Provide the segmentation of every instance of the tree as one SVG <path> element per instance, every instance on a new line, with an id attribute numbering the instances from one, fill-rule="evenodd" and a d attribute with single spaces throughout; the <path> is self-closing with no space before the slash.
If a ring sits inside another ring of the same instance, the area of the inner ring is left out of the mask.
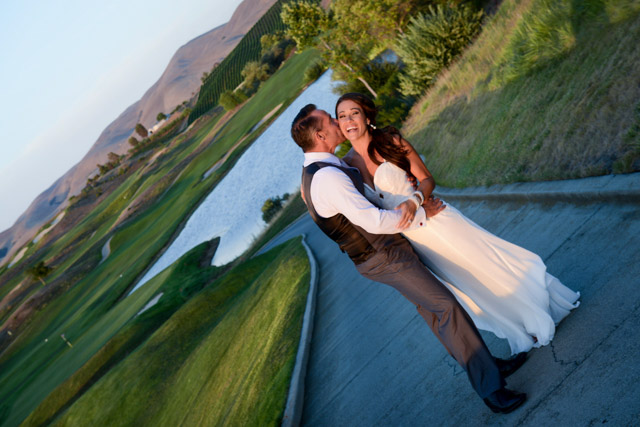
<path id="1" fill-rule="evenodd" d="M 335 45 L 335 41 L 340 39 L 334 35 L 339 34 L 339 30 L 335 25 L 335 21 L 331 19 L 318 3 L 302 1 L 283 5 L 281 18 L 287 27 L 287 34 L 296 41 L 298 52 L 317 45 L 321 47 L 328 64 L 334 68 L 341 67 L 357 79 L 362 81 L 364 85 L 375 98 L 377 94 L 347 61 L 351 59 L 350 55 L 355 46 L 345 49 L 345 45 Z"/>
<path id="2" fill-rule="evenodd" d="M 244 87 L 247 94 L 250 95 L 257 89 L 261 82 L 266 80 L 270 77 L 269 70 L 269 66 L 266 64 L 262 64 L 256 61 L 251 61 L 245 64 L 241 74 L 244 78 Z"/>
<path id="3" fill-rule="evenodd" d="M 31 278 L 35 280 L 39 280 L 44 287 L 46 284 L 44 279 L 53 269 L 45 264 L 44 261 L 40 261 L 40 262 L 28 269 L 27 272 Z"/>
<path id="4" fill-rule="evenodd" d="M 282 207 L 284 202 L 291 196 L 286 192 L 282 197 L 275 196 L 266 200 L 261 208 L 262 212 L 262 217 L 265 223 L 269 223 Z"/>
<path id="5" fill-rule="evenodd" d="M 286 35 L 282 31 L 274 34 L 266 34 L 261 37 L 262 52 L 261 63 L 269 66 L 268 74 L 273 74 L 278 68 L 292 48 L 296 45 L 292 38 Z"/>
<path id="6" fill-rule="evenodd" d="M 305 70 L 304 75 L 304 79 L 305 83 L 310 83 L 316 80 L 326 71 L 326 67 L 322 61 L 313 61 Z"/>
<path id="7" fill-rule="evenodd" d="M 156 118 L 156 119 L 158 122 L 162 120 L 164 120 L 168 117 L 162 112 L 159 112 Z"/>
<path id="8" fill-rule="evenodd" d="M 142 124 L 138 123 L 135 127 L 135 132 L 140 136 L 145 139 L 148 135 L 148 131 L 147 130 Z"/>
<path id="9" fill-rule="evenodd" d="M 116 166 L 120 163 L 121 157 L 117 154 L 113 152 L 109 152 L 108 154 L 108 158 L 109 162 L 110 163 L 115 166 Z"/>
<path id="10" fill-rule="evenodd" d="M 401 34 L 408 21 L 408 16 L 424 6 L 425 0 L 379 0 L 374 2 L 367 0 L 334 0 L 331 4 L 331 13 L 327 14 L 318 4 L 305 1 L 285 4 L 281 16 L 287 28 L 287 34 L 295 40 L 300 51 L 317 45 L 322 51 L 324 60 L 335 70 L 339 78 L 345 80 L 358 80 L 374 98 L 378 98 L 378 93 L 364 76 L 362 70 L 375 56 L 391 46 L 397 35 Z"/>
<path id="11" fill-rule="evenodd" d="M 279 31 L 274 33 L 262 35 L 260 39 L 261 49 L 261 55 L 265 56 L 264 55 L 282 40 L 285 36 L 284 32 Z"/>
<path id="12" fill-rule="evenodd" d="M 242 91 L 227 91 L 222 93 L 219 100 L 219 104 L 227 111 L 230 111 L 243 102 L 248 98 Z"/>
<path id="13" fill-rule="evenodd" d="M 401 36 L 397 42 L 395 50 L 406 66 L 400 76 L 400 84 L 402 92 L 406 95 L 420 95 L 432 84 L 443 69 L 447 68 L 471 41 L 480 30 L 483 13 L 464 5 L 453 7 L 443 7 L 439 5 L 435 8 L 430 7 L 429 12 L 412 18 L 405 34 Z"/>
<path id="14" fill-rule="evenodd" d="M 109 164 L 97 164 L 96 166 L 98 167 L 100 175 L 105 175 L 108 171 L 112 169 Z"/>
<path id="15" fill-rule="evenodd" d="M 128 140 L 129 146 L 130 144 L 133 148 L 137 148 L 140 143 L 139 139 L 138 141 L 134 136 L 131 136 Z"/>
<path id="16" fill-rule="evenodd" d="M 283 22 L 287 27 L 286 33 L 296 42 L 299 52 L 314 46 L 318 43 L 317 37 L 329 28 L 330 21 L 328 16 L 322 8 L 317 2 L 300 1 L 296 2 L 287 3 L 282 6 L 281 18 Z"/>

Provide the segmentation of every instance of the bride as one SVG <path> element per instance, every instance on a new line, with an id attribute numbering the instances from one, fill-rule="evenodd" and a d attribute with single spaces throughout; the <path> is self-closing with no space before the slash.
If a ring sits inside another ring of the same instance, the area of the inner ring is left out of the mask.
<path id="1" fill-rule="evenodd" d="M 531 348 L 549 344 L 555 334 L 555 325 L 577 307 L 580 294 L 564 286 L 558 279 L 546 272 L 546 266 L 538 255 L 501 239 L 478 226 L 449 204 L 441 213 L 428 219 L 425 227 L 403 233 L 422 260 L 448 287 L 471 316 L 478 328 L 507 339 L 513 354 L 529 351 Z M 394 128 L 376 129 L 375 124 L 377 110 L 373 101 L 359 93 L 348 93 L 339 98 L 336 105 L 336 115 L 341 131 L 354 148 L 342 159 L 360 170 L 365 184 L 365 196 L 373 203 L 384 209 L 393 209 L 400 204 L 409 222 L 425 197 L 430 197 L 435 185 L 435 181 L 415 150 Z M 415 176 L 419 183 L 417 192 L 406 176 Z"/>

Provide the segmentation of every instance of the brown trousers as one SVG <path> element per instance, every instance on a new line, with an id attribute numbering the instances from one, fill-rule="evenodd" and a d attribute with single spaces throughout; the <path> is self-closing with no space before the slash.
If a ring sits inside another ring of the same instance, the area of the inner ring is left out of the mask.
<path id="1" fill-rule="evenodd" d="M 481 398 L 485 398 L 495 391 L 503 387 L 505 383 L 494 360 L 471 318 L 451 293 L 430 271 L 420 260 L 407 240 L 399 235 L 392 235 L 385 247 L 363 263 L 356 266 L 360 274 L 371 280 L 392 286 L 417 306 L 417 310 L 449 353 L 467 373 L 472 386 Z"/>

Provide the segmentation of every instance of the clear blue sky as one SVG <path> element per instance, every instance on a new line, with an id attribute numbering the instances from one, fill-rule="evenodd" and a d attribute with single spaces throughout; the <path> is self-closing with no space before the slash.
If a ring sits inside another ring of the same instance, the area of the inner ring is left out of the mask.
<path id="1" fill-rule="evenodd" d="M 241 0 L 184 0 L 179 2 L 164 0 L 114 0 L 103 2 L 64 0 L 9 0 L 0 2 L 0 166 L 0 232 L 11 226 L 33 199 L 82 158 L 105 127 L 130 105 L 139 99 L 161 75 L 175 51 L 190 40 L 228 21 Z"/>

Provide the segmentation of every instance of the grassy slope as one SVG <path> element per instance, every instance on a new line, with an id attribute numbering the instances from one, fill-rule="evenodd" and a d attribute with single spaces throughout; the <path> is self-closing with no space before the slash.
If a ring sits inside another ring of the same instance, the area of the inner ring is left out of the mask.
<path id="1" fill-rule="evenodd" d="M 283 410 L 298 343 L 309 278 L 309 267 L 305 252 L 298 240 L 279 247 L 268 253 L 239 265 L 188 302 L 155 332 L 146 343 L 109 373 L 76 402 L 56 423 L 63 425 L 90 424 L 101 425 L 145 423 L 155 425 L 196 425 L 220 423 L 239 425 L 273 425 L 279 422 Z"/>
<path id="2" fill-rule="evenodd" d="M 447 186 L 464 186 L 534 180 L 562 179 L 636 170 L 640 170 L 640 74 L 640 18 L 640 0 L 593 1 L 505 0 L 477 40 L 414 108 L 403 129 L 404 134 L 426 157 L 426 162 L 438 182 Z"/>
<path id="3" fill-rule="evenodd" d="M 67 250 L 73 245 L 78 245 L 64 262 L 54 265 L 54 271 L 47 278 L 48 283 L 67 271 L 70 266 L 77 261 L 98 242 L 103 238 L 121 212 L 133 199 L 136 195 L 159 180 L 163 176 L 168 173 L 175 164 L 198 146 L 219 118 L 219 114 L 212 117 L 198 129 L 190 134 L 185 142 L 185 133 L 175 138 L 179 143 L 172 142 L 170 146 L 177 145 L 171 149 L 168 161 L 163 163 L 159 161 L 153 166 L 146 166 L 132 173 L 116 190 L 105 196 L 93 210 L 79 221 L 73 228 L 48 246 L 46 260 L 49 265 L 52 258 Z M 20 275 L 3 285 L 4 292 L 9 292 L 24 276 Z M 46 237 L 37 245 L 33 245 L 24 257 L 26 258 L 45 245 Z M 139 156 L 137 161 L 144 162 L 151 156 L 147 152 L 143 157 Z"/>
<path id="4" fill-rule="evenodd" d="M 14 420 L 23 419 L 54 387 L 70 375 L 104 344 L 126 320 L 126 316 L 111 321 L 107 329 L 97 334 L 92 326 L 105 319 L 105 315 L 116 303 L 119 296 L 130 286 L 163 246 L 169 242 L 176 229 L 194 207 L 215 185 L 238 156 L 234 155 L 219 169 L 205 180 L 201 179 L 205 171 L 219 159 L 267 113 L 281 103 L 289 104 L 303 87 L 302 75 L 307 63 L 316 53 L 311 52 L 292 57 L 230 121 L 211 144 L 185 168 L 177 182 L 152 206 L 118 231 L 112 241 L 112 252 L 108 259 L 91 271 L 89 275 L 73 285 L 71 289 L 39 312 L 17 339 L 17 343 L 1 355 L 0 396 L 4 410 L 0 407 L 0 421 L 5 415 Z M 63 356 L 67 349 L 58 337 L 63 332 L 74 344 L 75 357 L 68 361 Z M 108 225 L 100 224 L 91 242 L 108 237 Z M 240 152 L 253 141 L 266 124 L 251 134 L 236 151 Z M 45 338 L 56 345 L 43 345 Z M 193 141 L 184 144 L 199 145 L 202 141 Z M 84 222 L 77 227 L 86 229 L 88 223 Z M 110 195 L 111 204 L 119 197 Z M 113 216 L 109 216 L 105 221 L 114 221 Z M 85 251 L 89 242 L 80 249 Z M 100 250 L 94 243 L 94 250 Z M 121 209 L 127 205 L 123 201 Z"/>
<path id="5" fill-rule="evenodd" d="M 105 345 L 101 348 L 80 368 L 54 390 L 25 421 L 27 425 L 39 425 L 51 419 L 74 401 L 111 368 L 131 352 L 180 307 L 192 295 L 210 283 L 221 273 L 221 269 L 213 266 L 202 267 L 202 261 L 208 264 L 206 257 L 210 242 L 206 242 L 192 249 L 159 275 L 152 279 L 149 284 L 118 304 L 99 322 L 89 331 L 85 335 L 89 336 L 114 332 L 110 329 L 121 324 L 118 317 L 123 317 L 127 323 L 114 334 Z M 137 316 L 131 318 L 150 297 L 162 294 L 160 300 L 152 307 Z M 74 364 L 74 360 L 69 360 L 72 352 L 68 351 L 60 359 L 63 364 Z M 47 377 L 54 384 L 59 383 L 59 378 Z"/>

